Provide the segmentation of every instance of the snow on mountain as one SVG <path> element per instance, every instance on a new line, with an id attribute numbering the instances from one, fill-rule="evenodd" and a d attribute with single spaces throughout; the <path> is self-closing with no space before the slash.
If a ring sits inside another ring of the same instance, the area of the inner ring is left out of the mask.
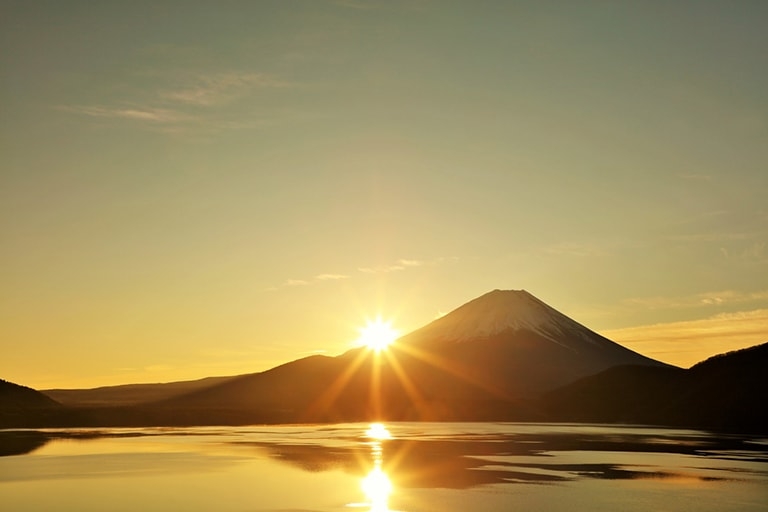
<path id="1" fill-rule="evenodd" d="M 551 341 L 567 348 L 573 348 L 564 343 L 564 339 L 579 339 L 593 344 L 600 343 L 604 338 L 549 306 L 524 290 L 494 290 L 471 301 L 420 329 L 414 332 L 436 341 L 457 342 L 490 337 L 508 330 L 525 330 L 533 332 Z"/>

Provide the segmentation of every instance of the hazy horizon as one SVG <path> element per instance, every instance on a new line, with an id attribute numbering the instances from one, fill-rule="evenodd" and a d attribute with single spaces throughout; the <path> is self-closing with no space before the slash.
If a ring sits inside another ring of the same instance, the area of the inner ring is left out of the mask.
<path id="1" fill-rule="evenodd" d="M 581 324 L 644 355 L 684 368 L 716 354 L 768 341 L 768 95 L 768 4 L 757 2 L 464 2 L 349 0 L 266 1 L 231 4 L 56 1 L 4 2 L 0 10 L 0 327 L 0 378 L 39 389 L 173 381 L 257 372 L 311 354 L 338 355 L 351 348 L 366 322 L 381 317 L 404 335 L 492 289 L 524 289 Z"/>

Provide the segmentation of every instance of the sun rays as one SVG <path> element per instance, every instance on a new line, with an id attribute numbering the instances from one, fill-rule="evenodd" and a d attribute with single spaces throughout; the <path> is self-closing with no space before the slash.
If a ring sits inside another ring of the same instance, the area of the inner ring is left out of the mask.
<path id="1" fill-rule="evenodd" d="M 441 402 L 446 386 L 465 386 L 470 395 L 504 401 L 509 399 L 508 393 L 498 388 L 488 379 L 473 372 L 460 361 L 452 361 L 429 344 L 425 346 L 405 336 L 400 340 L 401 333 L 388 321 L 377 316 L 358 329 L 359 337 L 354 341 L 355 348 L 333 359 L 332 377 L 303 408 L 302 417 L 305 421 L 386 421 L 411 419 L 426 421 L 452 418 L 451 409 Z"/>
<path id="2" fill-rule="evenodd" d="M 385 349 L 399 337 L 400 333 L 391 326 L 391 322 L 387 322 L 378 317 L 374 320 L 369 320 L 364 328 L 359 329 L 360 333 L 357 343 L 359 346 L 363 346 L 375 351 L 380 351 Z"/>

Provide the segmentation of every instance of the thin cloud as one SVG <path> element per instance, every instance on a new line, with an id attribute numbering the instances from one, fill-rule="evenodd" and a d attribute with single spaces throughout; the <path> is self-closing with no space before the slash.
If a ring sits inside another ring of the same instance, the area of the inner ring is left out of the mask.
<path id="1" fill-rule="evenodd" d="M 180 88 L 162 93 L 162 97 L 169 100 L 195 106 L 210 106 L 226 102 L 257 88 L 280 88 L 289 87 L 293 84 L 268 74 L 252 73 L 224 73 L 198 77 L 191 86 Z"/>
<path id="2" fill-rule="evenodd" d="M 741 257 L 746 260 L 751 261 L 764 262 L 768 262 L 768 255 L 766 252 L 766 242 L 758 242 L 747 248 L 742 252 Z"/>
<path id="3" fill-rule="evenodd" d="M 149 107 L 125 107 L 121 108 L 100 106 L 73 105 L 58 106 L 59 110 L 86 116 L 93 117 L 114 118 L 145 122 L 158 123 L 175 123 L 190 120 L 190 116 L 174 110 Z"/>
<path id="4" fill-rule="evenodd" d="M 154 364 L 143 367 L 144 372 L 163 372 L 173 370 L 174 366 L 166 364 Z"/>
<path id="5" fill-rule="evenodd" d="M 284 286 L 290 286 L 288 287 L 299 286 L 305 286 L 310 284 L 310 282 L 305 280 L 299 279 L 289 279 L 285 281 Z"/>
<path id="6" fill-rule="evenodd" d="M 729 215 L 729 211 L 720 209 L 722 210 L 714 210 L 701 212 L 684 218 L 678 219 L 674 224 L 681 225 L 689 225 L 694 224 L 709 223 L 715 220 L 715 221 Z"/>
<path id="7" fill-rule="evenodd" d="M 394 272 L 414 268 L 431 265 L 436 265 L 446 263 L 451 263 L 457 261 L 458 257 L 440 257 L 432 260 L 406 259 L 400 259 L 392 264 L 364 267 L 357 267 L 358 272 L 366 274 L 373 274 Z M 330 273 L 323 273 L 315 275 L 312 279 L 290 279 L 281 284 L 283 285 L 266 288 L 265 291 L 274 291 L 280 288 L 285 287 L 306 286 L 324 282 L 344 280 L 352 278 L 350 274 Z"/>
<path id="8" fill-rule="evenodd" d="M 656 310 L 663 309 L 682 309 L 716 305 L 732 304 L 743 303 L 766 300 L 768 299 L 768 290 L 744 293 L 731 290 L 722 290 L 724 291 L 709 292 L 679 297 L 664 297 L 660 296 L 652 297 L 632 298 L 621 301 L 625 305 L 630 306 L 635 308 L 640 307 L 646 309 Z"/>
<path id="9" fill-rule="evenodd" d="M 308 286 L 319 282 L 330 281 L 335 281 L 347 279 L 351 276 L 342 274 L 326 273 L 316 275 L 313 279 L 289 279 L 282 283 L 282 285 L 278 287 L 270 287 L 265 290 L 268 291 L 274 291 L 282 287 L 291 287 Z"/>
<path id="10" fill-rule="evenodd" d="M 757 242 L 742 248 L 735 248 L 719 247 L 719 251 L 724 258 L 733 262 L 738 262 L 751 265 L 763 265 L 768 264 L 768 251 L 766 250 L 767 242 Z"/>
<path id="11" fill-rule="evenodd" d="M 768 308 L 734 313 L 725 313 L 698 320 L 665 323 L 602 331 L 603 335 L 645 355 L 679 366 L 688 367 L 710 356 L 725 352 L 768 342 Z"/>
<path id="12" fill-rule="evenodd" d="M 184 85 L 168 90 L 151 92 L 151 100 L 147 100 L 146 90 L 142 95 L 145 100 L 133 101 L 122 101 L 114 105 L 63 105 L 54 107 L 61 111 L 88 117 L 118 119 L 140 123 L 155 130 L 170 134 L 187 134 L 198 135 L 215 134 L 225 130 L 255 128 L 260 128 L 292 120 L 291 115 L 282 114 L 277 118 L 270 119 L 241 112 L 233 119 L 229 113 L 211 107 L 226 103 L 247 95 L 256 89 L 292 87 L 296 85 L 271 74 L 246 72 L 230 72 L 198 76 L 190 80 Z"/>
<path id="13" fill-rule="evenodd" d="M 364 273 L 387 273 L 395 271 L 404 270 L 405 266 L 398 264 L 394 264 L 392 265 L 381 265 L 370 267 L 358 267 L 358 271 Z"/>
<path id="14" fill-rule="evenodd" d="M 732 233 L 698 233 L 674 235 L 667 236 L 666 239 L 670 241 L 685 242 L 712 242 L 735 241 L 749 240 L 756 236 L 756 233 L 742 232 L 734 232 Z"/>
<path id="15" fill-rule="evenodd" d="M 558 256 L 581 257 L 592 257 L 603 256 L 609 253 L 604 248 L 594 245 L 575 243 L 560 243 L 548 247 L 544 249 L 544 252 L 550 255 Z"/>
<path id="16" fill-rule="evenodd" d="M 316 276 L 315 275 L 315 279 L 320 281 L 335 280 L 348 279 L 350 276 L 342 274 L 320 274 Z"/>
<path id="17" fill-rule="evenodd" d="M 396 262 L 392 264 L 388 264 L 364 267 L 358 267 L 358 271 L 364 273 L 386 273 L 404 270 L 410 268 L 439 263 L 445 261 L 445 258 L 440 258 L 430 261 L 417 260 L 413 259 L 400 259 Z"/>

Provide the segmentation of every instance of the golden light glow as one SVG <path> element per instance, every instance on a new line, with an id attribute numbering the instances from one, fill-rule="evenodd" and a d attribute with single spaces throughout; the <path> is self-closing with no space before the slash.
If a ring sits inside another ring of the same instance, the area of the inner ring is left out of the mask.
<path id="1" fill-rule="evenodd" d="M 361 487 L 367 498 L 370 505 L 370 512 L 391 512 L 388 503 L 389 498 L 393 491 L 393 485 L 383 468 L 383 441 L 392 439 L 392 435 L 383 423 L 371 423 L 369 428 L 365 433 L 367 437 L 372 439 L 371 446 L 371 452 L 373 460 L 373 469 L 361 480 Z"/>
<path id="2" fill-rule="evenodd" d="M 383 321 L 379 316 L 374 321 L 369 321 L 365 327 L 360 329 L 360 336 L 357 341 L 360 346 L 365 346 L 372 350 L 379 351 L 385 349 L 398 338 L 399 332 L 391 327 L 391 323 Z"/>
<path id="3" fill-rule="evenodd" d="M 392 491 L 392 484 L 388 477 L 381 467 L 374 467 L 362 481 L 361 486 L 370 503 L 371 508 L 370 512 L 389 512 L 388 503 L 388 499 Z"/>
<path id="4" fill-rule="evenodd" d="M 369 428 L 366 432 L 366 436 L 372 439 L 381 440 L 392 439 L 392 436 L 388 429 L 381 423 L 372 423 Z"/>

